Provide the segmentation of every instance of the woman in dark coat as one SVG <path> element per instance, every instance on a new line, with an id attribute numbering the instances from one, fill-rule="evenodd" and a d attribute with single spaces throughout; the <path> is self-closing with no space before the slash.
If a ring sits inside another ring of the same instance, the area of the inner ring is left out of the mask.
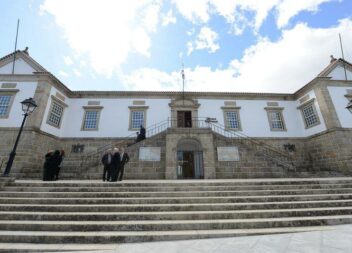
<path id="1" fill-rule="evenodd" d="M 52 157 L 53 155 L 53 151 L 49 151 L 45 156 L 45 160 L 43 168 L 43 181 L 50 181 L 52 180 L 53 170 L 53 161 Z"/>
<path id="2" fill-rule="evenodd" d="M 54 154 L 52 156 L 52 176 L 51 180 L 58 180 L 58 176 L 60 168 L 60 164 L 61 164 L 63 158 L 61 154 L 60 150 L 55 150 Z"/>

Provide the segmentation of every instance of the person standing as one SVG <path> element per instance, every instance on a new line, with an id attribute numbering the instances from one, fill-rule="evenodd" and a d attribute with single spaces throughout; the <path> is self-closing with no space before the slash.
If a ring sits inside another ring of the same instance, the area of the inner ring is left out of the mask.
<path id="1" fill-rule="evenodd" d="M 108 149 L 103 156 L 101 161 L 104 166 L 103 177 L 103 181 L 111 181 L 111 174 L 112 156 L 112 150 L 110 149 Z"/>
<path id="2" fill-rule="evenodd" d="M 60 170 L 60 165 L 63 159 L 63 157 L 61 155 L 61 151 L 59 150 L 55 150 L 52 156 L 52 165 L 51 172 L 52 170 L 51 176 L 51 180 L 49 181 L 53 181 L 58 180 L 58 174 Z"/>
<path id="3" fill-rule="evenodd" d="M 51 176 L 52 172 L 53 166 L 52 167 L 53 162 L 52 158 L 54 151 L 50 150 L 45 156 L 45 161 L 43 167 L 43 181 L 51 181 L 52 175 Z"/>
<path id="4" fill-rule="evenodd" d="M 120 168 L 121 160 L 120 153 L 118 148 L 114 148 L 113 153 L 111 165 L 111 180 L 112 182 L 116 182 L 118 178 L 118 172 Z"/>
<path id="5" fill-rule="evenodd" d="M 120 155 L 121 162 L 120 165 L 118 172 L 118 181 L 122 181 L 123 176 L 124 172 L 124 167 L 129 161 L 129 157 L 127 153 L 125 152 L 125 148 L 121 148 Z"/>
<path id="6" fill-rule="evenodd" d="M 52 179 L 57 180 L 59 179 L 59 175 L 61 167 L 60 166 L 62 162 L 65 155 L 65 154 L 64 150 L 60 150 L 59 152 L 60 152 L 59 156 L 55 159 L 57 159 L 56 161 L 57 165 L 56 163 L 54 178 Z"/>
<path id="7" fill-rule="evenodd" d="M 140 127 L 140 134 L 139 132 L 140 136 L 140 141 L 144 140 L 145 138 L 146 140 L 146 130 L 143 126 L 142 124 Z"/>

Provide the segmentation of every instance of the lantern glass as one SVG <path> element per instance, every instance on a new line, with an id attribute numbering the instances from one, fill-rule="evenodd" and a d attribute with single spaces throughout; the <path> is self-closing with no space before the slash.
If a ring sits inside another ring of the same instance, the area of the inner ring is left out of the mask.
<path id="1" fill-rule="evenodd" d="M 25 100 L 21 102 L 22 106 L 22 109 L 24 113 L 29 115 L 36 109 L 37 105 L 35 101 L 31 98 L 27 99 L 25 99 Z"/>

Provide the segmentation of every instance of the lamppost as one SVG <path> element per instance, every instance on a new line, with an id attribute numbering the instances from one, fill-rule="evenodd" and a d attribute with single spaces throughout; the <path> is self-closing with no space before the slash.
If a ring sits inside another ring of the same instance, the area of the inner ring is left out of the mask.
<path id="1" fill-rule="evenodd" d="M 347 105 L 346 109 L 348 109 L 352 114 L 352 99 Z"/>
<path id="2" fill-rule="evenodd" d="M 21 102 L 22 106 L 22 111 L 24 112 L 24 116 L 18 135 L 14 145 L 13 149 L 10 154 L 9 157 L 3 176 L 9 176 L 10 171 L 13 163 L 14 158 L 15 158 L 17 146 L 23 129 L 26 119 L 35 109 L 37 106 L 36 102 L 31 98 L 28 98 Z"/>

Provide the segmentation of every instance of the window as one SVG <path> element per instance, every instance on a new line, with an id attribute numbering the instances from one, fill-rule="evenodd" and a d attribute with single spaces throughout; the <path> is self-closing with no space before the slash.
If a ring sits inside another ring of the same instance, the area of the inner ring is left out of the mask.
<path id="1" fill-rule="evenodd" d="M 148 108 L 148 106 L 131 106 L 129 107 L 130 111 L 129 130 L 139 130 L 141 125 L 145 127 L 146 127 L 146 112 Z"/>
<path id="2" fill-rule="evenodd" d="M 51 103 L 49 112 L 46 123 L 54 127 L 60 128 L 63 117 L 65 107 L 67 107 L 67 104 L 66 104 L 62 101 L 56 97 L 52 95 L 51 98 Z"/>
<path id="3" fill-rule="evenodd" d="M 8 116 L 10 104 L 12 99 L 12 96 L 10 95 L 0 95 L 0 118 L 3 118 Z"/>
<path id="4" fill-rule="evenodd" d="M 95 107 L 89 106 L 84 106 L 85 111 L 83 119 L 82 128 L 81 130 L 98 130 L 99 121 L 100 115 L 100 111 L 104 108 L 101 106 L 93 106 Z"/>
<path id="5" fill-rule="evenodd" d="M 48 121 L 49 124 L 56 127 L 60 127 L 60 125 L 64 109 L 64 107 L 58 103 L 53 101 L 52 104 L 52 106 L 49 114 Z"/>
<path id="6" fill-rule="evenodd" d="M 314 126 L 318 124 L 319 124 L 319 120 L 317 115 L 315 111 L 314 104 L 312 103 L 302 108 L 302 111 L 305 123 L 307 128 Z"/>
<path id="7" fill-rule="evenodd" d="M 282 111 L 283 107 L 282 109 L 272 108 L 264 108 L 267 110 L 268 118 L 270 126 L 271 131 L 285 131 L 286 129 L 283 117 Z"/>
<path id="8" fill-rule="evenodd" d="M 300 109 L 303 120 L 306 128 L 309 128 L 320 124 L 320 121 L 315 107 L 314 102 L 315 99 L 314 98 L 310 100 L 297 107 L 297 109 Z"/>
<path id="9" fill-rule="evenodd" d="M 223 107 L 222 107 L 224 115 L 224 124 L 226 129 L 237 130 L 241 131 L 240 115 L 239 112 L 240 107 L 231 107 L 225 106 Z"/>
<path id="10" fill-rule="evenodd" d="M 145 126 L 144 125 L 144 111 L 132 111 L 132 117 L 131 128 L 136 129 L 140 128 L 141 125 Z"/>

